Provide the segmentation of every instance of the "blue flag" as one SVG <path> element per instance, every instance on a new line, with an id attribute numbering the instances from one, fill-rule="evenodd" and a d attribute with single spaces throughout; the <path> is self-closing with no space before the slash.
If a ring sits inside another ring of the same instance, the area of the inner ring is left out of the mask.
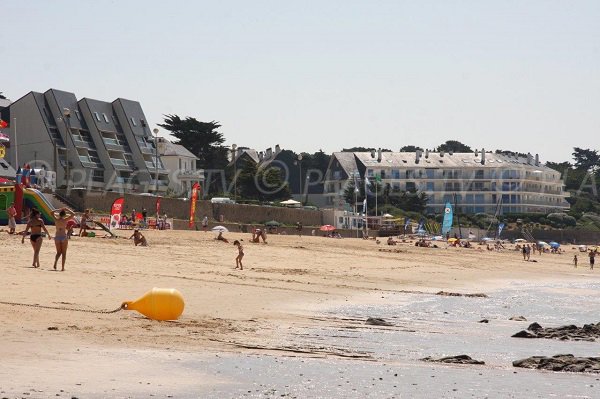
<path id="1" fill-rule="evenodd" d="M 445 206 L 444 213 L 442 229 L 442 235 L 445 235 L 450 232 L 453 222 L 453 211 L 452 206 L 450 202 L 447 202 Z"/>
<path id="2" fill-rule="evenodd" d="M 502 232 L 504 227 L 505 227 L 505 224 L 504 223 L 500 223 L 498 226 L 498 238 L 499 238 Z"/>

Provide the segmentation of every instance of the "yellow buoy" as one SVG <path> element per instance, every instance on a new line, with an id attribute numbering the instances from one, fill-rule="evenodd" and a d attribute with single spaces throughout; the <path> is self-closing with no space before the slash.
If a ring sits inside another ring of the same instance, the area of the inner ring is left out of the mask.
<path id="1" fill-rule="evenodd" d="M 134 301 L 123 302 L 122 308 L 126 310 L 135 310 L 147 317 L 154 320 L 177 320 L 183 312 L 185 304 L 181 293 L 175 289 L 153 288 L 141 297 Z"/>

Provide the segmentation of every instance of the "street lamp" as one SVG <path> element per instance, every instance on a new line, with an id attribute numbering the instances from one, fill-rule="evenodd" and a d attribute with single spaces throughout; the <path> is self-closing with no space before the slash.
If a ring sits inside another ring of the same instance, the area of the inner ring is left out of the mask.
<path id="1" fill-rule="evenodd" d="M 298 162 L 299 170 L 299 195 L 301 201 L 302 195 L 302 179 L 301 162 L 303 158 L 302 154 L 298 154 L 297 158 Z"/>
<path id="2" fill-rule="evenodd" d="M 65 143 L 65 148 L 66 154 L 65 158 L 66 162 L 66 172 L 67 186 L 67 190 L 69 190 L 70 184 L 70 167 L 68 146 L 69 140 L 71 137 L 71 129 L 70 122 L 71 112 L 69 108 L 63 108 L 63 116 L 64 116 L 63 120 L 67 129 L 67 135 Z"/>
<path id="3" fill-rule="evenodd" d="M 233 176 L 234 182 L 234 202 L 237 202 L 237 167 L 236 152 L 237 146 L 236 144 L 232 144 L 231 148 L 232 154 L 232 158 L 234 169 L 234 178 Z"/>
<path id="4" fill-rule="evenodd" d="M 154 127 L 153 132 L 155 135 L 155 186 L 155 194 L 158 194 L 158 143 L 158 135 L 159 129 Z"/>

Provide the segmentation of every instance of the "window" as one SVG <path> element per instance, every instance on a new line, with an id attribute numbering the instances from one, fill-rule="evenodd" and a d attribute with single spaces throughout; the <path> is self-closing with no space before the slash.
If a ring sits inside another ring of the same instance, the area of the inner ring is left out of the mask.
<path id="1" fill-rule="evenodd" d="M 435 170 L 433 169 L 426 169 L 426 175 L 428 179 L 433 179 L 435 174 Z"/>
<path id="2" fill-rule="evenodd" d="M 100 117 L 98 113 L 99 112 L 94 112 L 94 115 L 97 121 L 101 121 Z"/>
<path id="3" fill-rule="evenodd" d="M 106 114 L 104 113 L 102 113 L 103 118 L 107 124 L 108 122 L 109 124 L 109 120 Z"/>
<path id="4" fill-rule="evenodd" d="M 6 210 L 7 208 L 7 196 L 3 194 L 1 194 L 0 197 L 0 210 Z"/>
<path id="5" fill-rule="evenodd" d="M 413 182 L 407 182 L 406 185 L 406 191 L 412 191 L 412 192 L 416 191 L 416 184 Z"/>
<path id="6" fill-rule="evenodd" d="M 394 179 L 400 179 L 400 171 L 397 169 L 392 169 L 391 172 L 391 178 Z"/>
<path id="7" fill-rule="evenodd" d="M 133 126 L 137 126 L 137 124 L 134 118 L 132 116 L 130 119 L 133 125 Z"/>
<path id="8" fill-rule="evenodd" d="M 81 115 L 79 111 L 77 110 L 74 111 L 78 120 L 81 121 Z"/>
<path id="9" fill-rule="evenodd" d="M 426 185 L 426 191 L 434 191 L 434 183 L 432 182 L 427 182 Z"/>
<path id="10" fill-rule="evenodd" d="M 373 177 L 374 175 L 374 170 L 372 169 L 368 169 L 367 172 L 367 176 L 369 177 Z"/>

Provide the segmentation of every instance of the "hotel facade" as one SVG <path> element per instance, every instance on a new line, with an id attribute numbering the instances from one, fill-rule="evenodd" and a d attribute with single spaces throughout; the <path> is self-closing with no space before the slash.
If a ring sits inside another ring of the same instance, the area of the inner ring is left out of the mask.
<path id="1" fill-rule="evenodd" d="M 365 177 L 372 182 L 379 176 L 382 187 L 389 185 L 393 190 L 425 192 L 428 198 L 426 214 L 437 214 L 442 213 L 446 202 L 456 203 L 461 213 L 473 214 L 478 213 L 494 214 L 521 213 L 547 213 L 569 210 L 569 204 L 560 173 L 543 165 L 539 160 L 539 156 L 529 154 L 525 157 L 492 153 L 483 150 L 470 153 L 451 153 L 424 151 L 410 152 L 337 152 L 332 155 L 325 178 L 324 193 L 328 206 L 338 209 L 352 210 L 352 204 L 347 204 L 344 199 L 344 191 L 350 183 L 363 184 Z"/>

